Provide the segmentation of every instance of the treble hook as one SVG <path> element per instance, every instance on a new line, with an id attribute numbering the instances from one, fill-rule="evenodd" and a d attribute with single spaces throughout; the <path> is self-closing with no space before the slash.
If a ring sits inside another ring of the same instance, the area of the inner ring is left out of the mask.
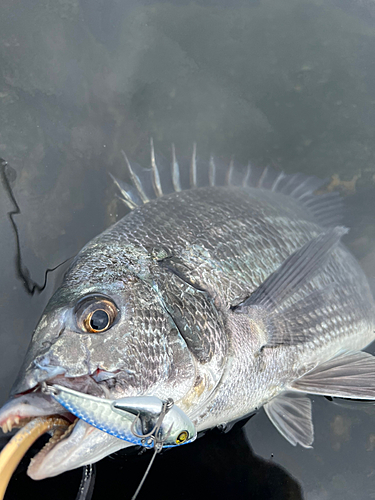
<path id="1" fill-rule="evenodd" d="M 173 399 L 169 398 L 168 397 L 167 401 L 163 401 L 162 408 L 157 421 L 151 431 L 145 434 L 138 434 L 135 430 L 135 426 L 137 422 L 140 418 L 140 414 L 139 412 L 131 425 L 131 431 L 135 437 L 146 440 L 151 437 L 152 438 L 159 443 L 163 444 L 163 441 L 168 438 L 171 432 L 173 426 L 173 422 L 170 427 L 165 438 L 161 441 L 158 440 L 158 434 L 161 427 L 163 421 L 166 415 L 170 410 L 173 407 L 174 403 Z"/>

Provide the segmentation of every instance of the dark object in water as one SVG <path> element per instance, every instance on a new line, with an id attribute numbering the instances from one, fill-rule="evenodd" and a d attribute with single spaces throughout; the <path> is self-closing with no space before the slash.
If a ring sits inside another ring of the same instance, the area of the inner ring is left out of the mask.
<path id="1" fill-rule="evenodd" d="M 96 474 L 96 464 L 90 464 L 83 467 L 82 473 L 82 477 L 81 481 L 77 495 L 76 500 L 91 500 L 94 490 Z"/>

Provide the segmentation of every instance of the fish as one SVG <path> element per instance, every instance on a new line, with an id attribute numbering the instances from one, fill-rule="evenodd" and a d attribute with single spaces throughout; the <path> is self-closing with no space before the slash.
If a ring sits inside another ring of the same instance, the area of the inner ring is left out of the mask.
<path id="1" fill-rule="evenodd" d="M 199 433 L 217 426 L 224 426 L 262 408 L 274 425 L 290 444 L 311 447 L 314 439 L 311 401 L 307 394 L 367 400 L 375 400 L 375 361 L 372 355 L 362 350 L 374 340 L 375 306 L 368 282 L 359 264 L 342 242 L 347 230 L 342 224 L 342 201 L 338 193 L 319 193 L 325 182 L 312 176 L 284 173 L 271 168 L 243 167 L 233 160 L 228 164 L 212 157 L 207 161 L 199 159 L 195 147 L 191 159 L 178 159 L 173 147 L 170 162 L 156 154 L 151 143 L 151 168 L 145 169 L 123 155 L 131 185 L 113 177 L 121 199 L 130 210 L 122 219 L 89 242 L 74 258 L 60 286 L 51 298 L 32 336 L 30 345 L 9 399 L 0 411 L 0 423 L 6 430 L 41 415 L 57 414 L 73 422 L 60 441 L 45 446 L 32 460 L 27 473 L 33 480 L 51 477 L 72 469 L 94 463 L 119 450 L 133 445 L 92 426 L 82 419 L 74 420 L 72 414 L 41 389 L 43 384 L 57 385 L 99 398 L 113 400 L 124 398 L 155 397 L 163 401 L 171 398 L 188 417 Z"/>

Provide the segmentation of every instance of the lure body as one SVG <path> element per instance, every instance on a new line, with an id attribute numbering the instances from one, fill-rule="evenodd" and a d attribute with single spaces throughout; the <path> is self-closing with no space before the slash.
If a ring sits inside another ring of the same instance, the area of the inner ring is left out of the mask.
<path id="1" fill-rule="evenodd" d="M 161 421 L 155 437 L 152 431 L 157 425 L 163 410 L 163 401 L 156 397 L 151 396 L 127 397 L 116 400 L 103 399 L 54 384 L 47 389 L 53 398 L 77 417 L 108 434 L 131 443 L 148 448 L 153 448 L 156 442 L 162 443 L 163 447 L 173 447 L 188 443 L 195 440 L 197 434 L 194 425 L 181 409 L 174 405 L 168 409 Z"/>

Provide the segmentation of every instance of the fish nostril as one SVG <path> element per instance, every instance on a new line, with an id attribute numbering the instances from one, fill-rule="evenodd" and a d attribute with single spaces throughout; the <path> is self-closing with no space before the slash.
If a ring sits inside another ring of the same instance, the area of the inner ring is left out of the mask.
<path id="1" fill-rule="evenodd" d="M 42 369 L 44 369 L 44 367 L 48 367 L 50 364 L 50 360 L 49 356 L 41 355 L 35 359 L 34 364 L 37 368 Z"/>
<path id="2" fill-rule="evenodd" d="M 41 343 L 41 347 L 44 349 L 49 349 L 60 336 L 61 338 L 62 333 L 63 333 L 65 329 L 64 327 L 60 329 L 58 333 L 52 340 L 53 341 L 47 340 L 46 340 Z"/>

